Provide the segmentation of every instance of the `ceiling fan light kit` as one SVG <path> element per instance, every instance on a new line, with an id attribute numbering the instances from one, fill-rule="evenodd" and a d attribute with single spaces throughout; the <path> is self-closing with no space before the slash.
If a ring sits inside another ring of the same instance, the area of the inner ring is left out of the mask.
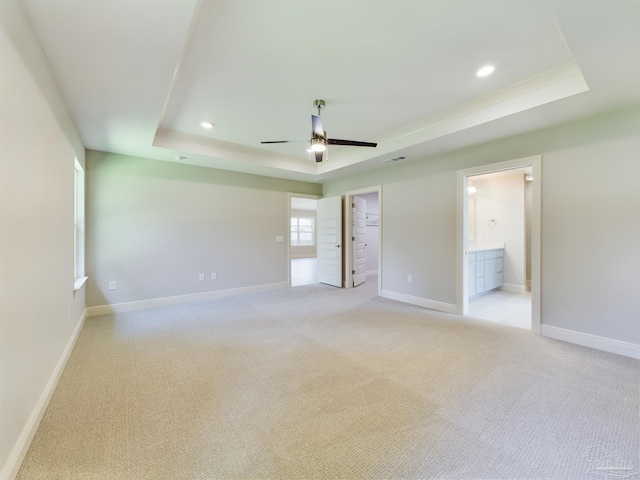
<path id="1" fill-rule="evenodd" d="M 349 140 L 343 140 L 327 138 L 326 132 L 323 128 L 320 115 L 321 111 L 325 106 L 325 101 L 321 99 L 315 99 L 312 106 L 318 111 L 318 115 L 312 114 L 312 131 L 310 140 L 291 140 L 269 141 L 262 141 L 261 144 L 290 143 L 295 143 L 309 141 L 309 147 L 306 152 L 313 153 L 316 163 L 322 162 L 324 157 L 324 152 L 327 151 L 327 145 L 359 146 L 362 147 L 376 147 L 378 143 Z"/>
<path id="2" fill-rule="evenodd" d="M 310 147 L 312 151 L 317 152 L 322 152 L 326 150 L 326 145 L 324 139 L 320 137 L 315 137 L 311 139 L 311 145 Z"/>

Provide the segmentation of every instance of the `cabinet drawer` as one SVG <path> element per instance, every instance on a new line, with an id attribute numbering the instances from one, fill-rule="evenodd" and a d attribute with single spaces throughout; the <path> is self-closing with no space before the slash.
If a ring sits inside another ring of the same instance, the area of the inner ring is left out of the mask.
<path id="1" fill-rule="evenodd" d="M 492 259 L 496 258 L 496 251 L 494 250 L 490 251 L 486 251 L 484 256 L 485 260 L 488 259 Z"/>
<path id="2" fill-rule="evenodd" d="M 483 261 L 479 262 L 476 262 L 476 276 L 478 277 L 482 277 L 484 276 L 485 268 L 485 262 Z"/>
<path id="3" fill-rule="evenodd" d="M 484 292 L 485 288 L 484 279 L 483 277 L 481 278 L 477 278 L 476 281 L 476 293 L 479 293 L 477 294 Z"/>
<path id="4" fill-rule="evenodd" d="M 495 268 L 496 272 L 503 272 L 504 263 L 504 259 L 502 258 L 497 258 L 495 261 Z"/>
<path id="5" fill-rule="evenodd" d="M 504 250 L 502 249 L 496 251 L 496 258 L 497 256 L 499 258 L 504 257 Z"/>
<path id="6" fill-rule="evenodd" d="M 472 252 L 468 253 L 468 261 L 471 262 L 475 262 L 476 260 L 476 254 L 475 252 Z"/>
<path id="7" fill-rule="evenodd" d="M 476 259 L 479 260 L 484 260 L 485 256 L 485 252 L 483 251 L 479 252 L 476 252 Z"/>

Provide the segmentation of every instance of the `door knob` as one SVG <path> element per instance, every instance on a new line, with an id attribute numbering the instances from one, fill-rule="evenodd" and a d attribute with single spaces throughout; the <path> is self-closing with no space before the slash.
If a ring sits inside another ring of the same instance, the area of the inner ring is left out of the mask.
<path id="1" fill-rule="evenodd" d="M 340 248 L 340 245 L 339 244 L 334 246 L 337 248 Z"/>

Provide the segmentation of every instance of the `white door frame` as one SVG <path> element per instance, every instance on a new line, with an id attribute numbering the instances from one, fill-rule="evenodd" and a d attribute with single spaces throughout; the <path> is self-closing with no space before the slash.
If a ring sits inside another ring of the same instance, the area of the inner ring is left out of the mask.
<path id="1" fill-rule="evenodd" d="M 532 193 L 531 272 L 532 318 L 531 331 L 540 335 L 541 325 L 541 184 L 541 155 L 491 164 L 457 171 L 457 303 L 458 313 L 462 315 L 468 315 L 468 198 L 467 189 L 469 176 L 490 173 L 524 167 L 531 167 L 533 176 Z"/>
<path id="2" fill-rule="evenodd" d="M 378 185 L 349 191 L 345 192 L 344 212 L 344 236 L 343 245 L 351 245 L 351 227 L 353 220 L 351 205 L 353 201 L 354 196 L 370 193 L 377 193 L 378 197 L 379 210 L 378 243 L 378 271 L 377 294 L 381 297 L 382 283 L 382 226 L 383 222 L 382 209 L 383 202 L 382 195 L 382 186 Z M 344 248 L 345 280 L 345 284 L 346 288 L 353 288 L 353 277 L 351 265 L 352 259 L 351 248 Z"/>
<path id="3" fill-rule="evenodd" d="M 291 287 L 291 228 L 291 198 L 301 198 L 318 199 L 323 198 L 319 195 L 305 194 L 294 193 L 288 192 L 287 213 L 287 233 L 286 237 L 287 241 L 287 270 L 288 286 Z M 317 221 L 314 227 L 316 230 L 313 234 L 317 233 Z M 316 236 L 316 249 L 317 247 L 317 235 Z"/>

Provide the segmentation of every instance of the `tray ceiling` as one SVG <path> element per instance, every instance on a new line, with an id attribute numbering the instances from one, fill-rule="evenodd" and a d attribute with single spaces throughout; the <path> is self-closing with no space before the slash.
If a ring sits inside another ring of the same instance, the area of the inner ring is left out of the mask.
<path id="1" fill-rule="evenodd" d="M 383 161 L 402 154 L 411 162 L 431 155 L 639 103 L 640 94 L 640 3 L 636 1 L 511 0 L 325 1 L 320 9 L 315 1 L 125 0 L 59 0 L 55 2 L 23 0 L 67 104 L 87 148 L 258 174 L 312 181 L 321 176 L 323 181 L 390 165 Z M 305 143 L 261 145 L 260 140 L 309 139 L 313 99 L 324 98 L 323 123 L 329 137 L 378 142 L 376 149 L 329 146 L 329 160 L 317 165 L 308 156 Z M 493 74 L 480 79 L 475 72 L 486 63 L 496 66 Z M 212 122 L 215 128 L 203 129 L 202 121 Z"/>

